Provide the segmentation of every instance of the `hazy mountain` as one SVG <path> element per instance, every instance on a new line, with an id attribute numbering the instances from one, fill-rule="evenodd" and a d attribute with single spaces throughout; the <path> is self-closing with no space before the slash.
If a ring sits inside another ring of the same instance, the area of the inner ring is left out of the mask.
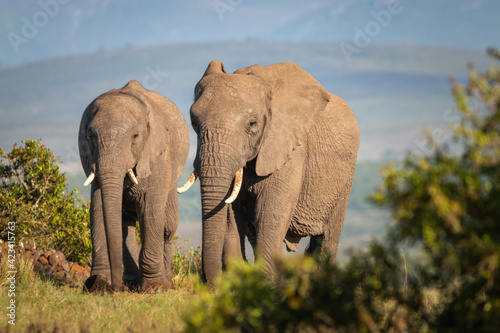
<path id="1" fill-rule="evenodd" d="M 79 56 L 51 60 L 14 68 L 0 70 L 0 118 L 0 147 L 6 149 L 14 143 L 29 137 L 40 138 L 70 165 L 75 163 L 80 173 L 77 149 L 77 132 L 81 115 L 86 106 L 96 97 L 105 91 L 123 86 L 131 79 L 136 79 L 146 87 L 165 95 L 176 103 L 187 119 L 194 86 L 211 60 L 219 58 L 230 72 L 242 67 L 257 63 L 265 65 L 283 61 L 295 62 L 311 73 L 329 90 L 347 100 L 357 116 L 361 131 L 360 159 L 378 159 L 389 152 L 417 148 L 413 142 L 417 139 L 422 124 L 440 125 L 447 121 L 446 113 L 452 106 L 447 78 L 450 74 L 461 80 L 465 78 L 467 61 L 475 61 L 478 66 L 484 68 L 489 62 L 484 52 L 467 51 L 454 49 L 393 45 L 371 45 L 354 56 L 352 61 L 348 62 L 336 43 L 269 43 L 247 42 L 243 43 L 205 43 L 179 44 L 105 51 Z"/>

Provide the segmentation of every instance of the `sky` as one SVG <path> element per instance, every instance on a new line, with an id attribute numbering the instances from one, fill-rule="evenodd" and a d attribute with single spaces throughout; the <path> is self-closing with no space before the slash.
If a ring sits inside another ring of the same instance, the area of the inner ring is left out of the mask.
<path id="1" fill-rule="evenodd" d="M 22 1 L 1 1 L 0 6 L 0 66 L 5 68 L 48 59 L 134 46 L 159 44 L 228 41 L 330 42 L 357 47 L 370 43 L 437 45 L 454 48 L 477 49 L 483 50 L 500 40 L 500 0 L 317 0 L 309 1 L 297 0 L 279 1 L 257 0 L 176 0 L 172 1 L 156 0 L 26 0 Z"/>

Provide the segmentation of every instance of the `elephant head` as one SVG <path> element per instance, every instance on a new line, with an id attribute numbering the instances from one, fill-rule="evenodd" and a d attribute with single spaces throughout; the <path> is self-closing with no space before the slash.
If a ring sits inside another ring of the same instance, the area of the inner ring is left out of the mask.
<path id="1" fill-rule="evenodd" d="M 79 132 L 79 147 L 82 165 L 88 178 L 85 185 L 92 183 L 92 202 L 94 207 L 90 217 L 104 222 L 105 238 L 106 244 L 93 244 L 94 247 L 107 246 L 112 287 L 116 289 L 122 285 L 122 264 L 123 260 L 122 247 L 122 203 L 124 190 L 136 186 L 141 186 L 141 182 L 151 174 L 151 168 L 157 157 L 167 149 L 167 141 L 165 137 L 165 131 L 159 128 L 161 122 L 154 118 L 153 107 L 150 99 L 146 97 L 146 91 L 137 81 L 130 81 L 125 87 L 107 92 L 98 97 L 86 108 L 81 121 Z M 96 218 L 95 214 L 103 214 Z"/>
<path id="2" fill-rule="evenodd" d="M 236 198 L 242 171 L 249 161 L 255 161 L 255 172 L 257 176 L 265 177 L 275 172 L 294 156 L 294 150 L 305 142 L 309 129 L 318 115 L 328 103 L 330 95 L 315 79 L 299 67 L 291 63 L 281 63 L 265 67 L 256 65 L 240 69 L 231 74 L 227 74 L 221 61 L 214 60 L 210 64 L 195 89 L 195 101 L 191 108 L 190 114 L 193 128 L 197 132 L 198 140 L 197 155 L 194 164 L 194 174 L 199 176 L 201 187 L 203 230 L 203 269 L 205 277 L 209 282 L 221 272 L 224 239 L 228 229 L 227 223 L 228 205 Z M 234 191 L 230 191 L 232 182 L 236 183 Z"/>

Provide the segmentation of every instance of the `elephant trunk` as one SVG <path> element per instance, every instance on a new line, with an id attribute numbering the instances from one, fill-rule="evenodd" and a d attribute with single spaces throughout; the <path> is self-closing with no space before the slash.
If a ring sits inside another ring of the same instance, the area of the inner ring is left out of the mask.
<path id="1" fill-rule="evenodd" d="M 122 207 L 123 185 L 123 180 L 125 176 L 125 172 L 117 174 L 116 172 L 98 172 L 98 178 L 101 186 L 104 227 L 106 238 L 111 276 L 112 289 L 119 290 L 122 284 L 122 264 L 123 260 L 122 243 Z M 108 170 L 110 169 L 117 170 L 117 168 L 103 168 Z"/>
<path id="2" fill-rule="evenodd" d="M 201 145 L 199 153 L 200 161 L 198 174 L 200 180 L 202 207 L 202 220 L 203 224 L 202 237 L 202 264 L 204 276 L 207 282 L 211 284 L 220 273 L 222 269 L 222 262 L 224 242 L 226 234 L 228 230 L 228 205 L 225 201 L 231 193 L 232 185 L 236 172 L 240 167 L 235 160 L 228 159 L 234 152 L 221 151 L 226 145 L 221 145 L 220 141 L 217 143 Z"/>
<path id="3" fill-rule="evenodd" d="M 222 268 L 222 261 L 224 240 L 227 229 L 227 207 L 224 201 L 227 196 L 230 186 L 230 178 L 223 182 L 227 184 L 221 186 L 214 184 L 214 178 L 200 177 L 202 205 L 202 220 L 203 224 L 202 237 L 202 264 L 204 276 L 207 282 L 212 283 L 220 273 Z M 221 180 L 217 178 L 217 183 Z"/>

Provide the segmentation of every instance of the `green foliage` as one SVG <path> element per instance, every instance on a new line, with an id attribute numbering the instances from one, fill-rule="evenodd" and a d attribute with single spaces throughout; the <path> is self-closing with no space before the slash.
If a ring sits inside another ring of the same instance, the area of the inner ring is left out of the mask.
<path id="1" fill-rule="evenodd" d="M 54 248 L 63 252 L 69 260 L 85 264 L 90 263 L 91 253 L 91 247 L 90 234 L 88 226 L 89 215 L 87 202 L 75 197 L 78 191 L 74 190 L 68 194 L 66 189 L 67 185 L 65 175 L 60 173 L 58 162 L 49 149 L 42 145 L 41 141 L 26 140 L 23 147 L 14 146 L 11 152 L 7 153 L 0 149 L 0 238 L 7 240 L 7 224 L 10 220 L 16 223 L 16 239 L 27 237 L 32 238 L 40 249 Z"/>
<path id="2" fill-rule="evenodd" d="M 201 274 L 201 244 L 195 249 L 191 247 L 184 249 L 188 241 L 184 236 L 181 242 L 180 237 L 177 233 L 174 237 L 174 244 L 172 254 L 172 275 L 173 287 L 176 288 L 193 289 Z"/>
<path id="3" fill-rule="evenodd" d="M 446 299 L 446 307 L 433 324 L 440 329 L 486 331 L 494 330 L 500 317 L 500 221 L 499 203 L 500 199 L 500 66 L 492 66 L 485 74 L 478 74 L 470 64 L 469 69 L 469 84 L 465 87 L 453 81 L 453 93 L 461 118 L 460 122 L 452 126 L 453 142 L 443 145 L 434 142 L 428 133 L 428 138 L 433 152 L 428 156 L 407 155 L 401 168 L 389 167 L 385 170 L 383 187 L 373 195 L 372 202 L 391 209 L 396 223 L 390 230 L 391 243 L 398 244 L 406 241 L 420 245 L 431 260 L 431 267 L 423 277 L 428 287 L 437 288 Z M 500 59 L 498 51 L 489 51 L 490 54 Z"/>
<path id="4" fill-rule="evenodd" d="M 344 332 L 406 330 L 410 327 L 426 328 L 426 323 L 421 319 L 429 314 L 417 281 L 406 279 L 402 258 L 397 255 L 388 255 L 387 249 L 375 245 L 370 251 L 371 255 L 362 254 L 353 256 L 346 268 L 341 269 L 330 263 L 329 257 L 297 257 L 276 261 L 277 283 L 269 281 L 260 263 L 254 266 L 241 262 L 233 262 L 216 283 L 213 291 L 205 290 L 193 300 L 184 315 L 187 332 L 219 332 L 223 331 L 262 332 L 335 331 Z"/>

